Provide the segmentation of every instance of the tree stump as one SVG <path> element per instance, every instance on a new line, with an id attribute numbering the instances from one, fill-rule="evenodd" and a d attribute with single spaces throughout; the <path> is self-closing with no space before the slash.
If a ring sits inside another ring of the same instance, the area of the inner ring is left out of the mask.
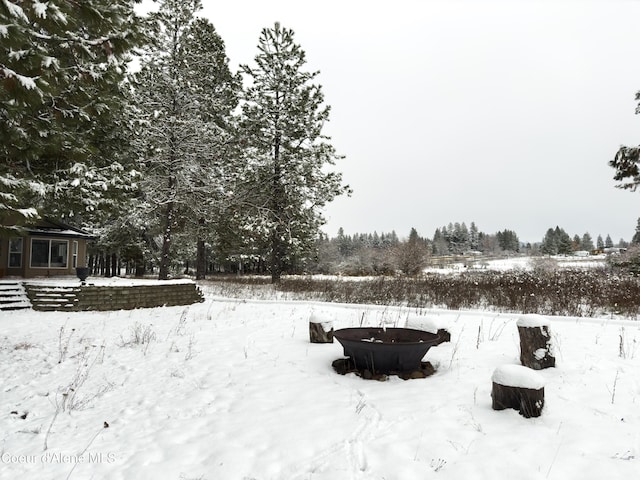
<path id="1" fill-rule="evenodd" d="M 332 321 L 323 320 L 312 314 L 309 320 L 309 334 L 311 343 L 333 343 L 333 336 L 334 330 Z"/>
<path id="2" fill-rule="evenodd" d="M 521 351 L 520 358 L 522 365 L 537 370 L 553 367 L 555 367 L 555 358 L 552 354 L 553 347 L 550 334 L 550 322 L 544 317 L 539 315 L 532 314 L 522 316 L 518 319 L 517 324 L 520 340 L 520 347 Z"/>
<path id="3" fill-rule="evenodd" d="M 504 365 L 495 370 L 492 377 L 492 406 L 493 410 L 500 410 L 511 408 L 519 411 L 520 414 L 526 418 L 539 417 L 544 406 L 544 381 L 541 376 L 530 369 L 526 367 L 518 365 Z"/>

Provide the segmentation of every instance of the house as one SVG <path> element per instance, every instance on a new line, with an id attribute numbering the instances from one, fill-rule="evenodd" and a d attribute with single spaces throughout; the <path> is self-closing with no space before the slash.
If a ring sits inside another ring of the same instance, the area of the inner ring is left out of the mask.
<path id="1" fill-rule="evenodd" d="M 76 267 L 86 267 L 87 241 L 94 240 L 94 236 L 83 230 L 47 218 L 43 218 L 23 227 L 19 234 L 0 235 L 0 278 L 7 276 L 14 276 L 26 278 L 61 275 L 76 275 Z"/>

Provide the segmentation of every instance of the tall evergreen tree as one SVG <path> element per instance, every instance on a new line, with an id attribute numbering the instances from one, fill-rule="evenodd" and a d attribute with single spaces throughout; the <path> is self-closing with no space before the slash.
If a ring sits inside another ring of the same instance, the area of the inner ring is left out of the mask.
<path id="1" fill-rule="evenodd" d="M 640 183 L 640 146 L 620 146 L 613 159 L 607 163 L 616 170 L 613 179 L 619 182 L 617 187 L 623 189 L 628 189 L 635 191 Z M 635 99 L 638 103 L 635 110 L 636 114 L 640 113 L 640 90 L 635 95 Z"/>
<path id="2" fill-rule="evenodd" d="M 503 231 L 497 232 L 496 236 L 498 243 L 500 247 L 503 251 L 512 252 L 519 252 L 520 248 L 520 243 L 517 234 L 513 231 L 506 229 Z"/>
<path id="3" fill-rule="evenodd" d="M 229 214 L 231 210 L 237 206 L 237 197 L 242 193 L 237 187 L 242 168 L 239 162 L 236 122 L 233 112 L 238 104 L 241 91 L 241 80 L 239 75 L 233 75 L 229 67 L 224 43 L 211 23 L 203 19 L 196 19 L 187 37 L 185 49 L 198 61 L 190 66 L 198 77 L 206 96 L 207 103 L 202 105 L 201 119 L 209 125 L 209 133 L 206 138 L 209 150 L 201 160 L 207 167 L 210 177 L 205 180 L 204 196 L 199 199 L 200 206 L 205 206 L 189 218 L 196 222 L 197 242 L 196 279 L 204 279 L 206 268 L 205 237 L 213 232 L 211 226 L 218 236 L 224 235 L 226 229 L 220 229 L 216 220 Z M 202 179 L 195 178 L 196 182 L 202 184 Z"/>
<path id="4" fill-rule="evenodd" d="M 453 253 L 461 254 L 462 253 L 469 248 L 469 233 L 465 223 L 455 222 L 451 236 L 451 246 Z"/>
<path id="5" fill-rule="evenodd" d="M 415 228 L 412 228 L 407 241 L 400 244 L 396 249 L 395 253 L 396 263 L 399 270 L 408 275 L 416 275 L 422 271 L 426 264 L 427 248 L 425 241 L 418 234 Z"/>
<path id="6" fill-rule="evenodd" d="M 583 249 L 580 236 L 577 234 L 575 235 L 574 236 L 572 242 L 572 250 L 575 251 L 581 250 Z"/>
<path id="7" fill-rule="evenodd" d="M 469 229 L 469 245 L 470 249 L 475 251 L 479 249 L 479 232 L 475 222 L 471 222 Z"/>
<path id="8" fill-rule="evenodd" d="M 555 229 L 551 228 L 548 229 L 543 240 L 540 248 L 542 253 L 550 255 L 554 255 L 558 254 L 563 255 L 571 254 L 573 251 L 571 237 L 563 229 L 556 225 Z"/>
<path id="9" fill-rule="evenodd" d="M 191 229 L 196 232 L 198 252 L 198 275 L 203 277 L 206 218 L 223 203 L 228 201 L 229 190 L 226 181 L 236 169 L 231 164 L 230 148 L 232 137 L 230 122 L 231 112 L 237 105 L 240 86 L 240 79 L 230 73 L 223 43 L 210 22 L 195 16 L 201 8 L 201 0 L 163 0 L 158 11 L 150 15 L 156 27 L 148 54 L 143 60 L 136 90 L 136 100 L 144 126 L 140 147 L 143 153 L 143 187 L 146 194 L 146 208 L 157 214 L 161 225 L 162 244 L 160 256 L 159 278 L 164 279 L 168 277 L 172 254 L 172 238 L 176 228 Z"/>
<path id="10" fill-rule="evenodd" d="M 602 236 L 599 234 L 597 238 L 597 248 L 600 250 L 602 250 L 605 246 Z"/>
<path id="11" fill-rule="evenodd" d="M 252 203 L 259 220 L 255 228 L 269 233 L 268 244 L 272 282 L 278 282 L 286 264 L 292 265 L 296 258 L 311 248 L 320 226 L 324 223 L 320 209 L 337 196 L 350 190 L 342 184 L 341 174 L 326 170 L 340 158 L 328 138 L 322 134 L 322 127 L 329 118 L 330 107 L 324 105 L 324 98 L 320 85 L 312 83 L 319 72 L 306 72 L 304 68 L 306 61 L 305 52 L 294 41 L 294 32 L 275 23 L 274 27 L 263 29 L 260 35 L 255 65 L 242 67 L 250 82 L 250 87 L 246 90 L 243 108 L 243 131 L 248 149 L 249 175 L 255 183 L 257 195 Z"/>
<path id="12" fill-rule="evenodd" d="M 553 228 L 549 228 L 546 233 L 543 239 L 540 247 L 540 251 L 544 254 L 549 255 L 556 255 L 558 252 L 558 241 L 556 237 L 555 231 Z"/>
<path id="13" fill-rule="evenodd" d="M 554 233 L 556 237 L 557 241 L 558 249 L 558 254 L 565 255 L 571 254 L 573 250 L 572 249 L 572 242 L 571 238 L 568 233 L 559 227 L 557 225 Z"/>
<path id="14" fill-rule="evenodd" d="M 640 244 L 640 218 L 638 218 L 634 234 L 630 243 L 635 245 Z"/>
<path id="15" fill-rule="evenodd" d="M 444 255 L 448 254 L 448 244 L 440 228 L 436 228 L 433 238 L 432 245 L 432 250 L 434 255 Z"/>
<path id="16" fill-rule="evenodd" d="M 607 234 L 605 241 L 605 248 L 612 248 L 614 245 L 612 240 L 609 234 Z"/>
<path id="17" fill-rule="evenodd" d="M 124 102 L 122 86 L 130 50 L 141 41 L 140 23 L 134 14 L 131 0 L 106 0 L 30 2 L 14 0 L 4 0 L 0 5 L 0 112 L 0 186 L 0 217 L 23 217 L 47 209 L 61 216 L 83 213 L 87 215 L 103 207 L 103 198 L 107 204 L 115 201 L 117 195 L 105 195 L 112 187 L 117 190 L 131 185 L 131 170 L 118 162 L 122 159 L 114 156 L 113 142 L 101 135 L 102 129 L 114 123 Z"/>
<path id="18" fill-rule="evenodd" d="M 585 232 L 582 237 L 581 242 L 581 248 L 585 250 L 590 251 L 594 250 L 594 246 L 593 241 L 591 235 L 587 232 Z"/>

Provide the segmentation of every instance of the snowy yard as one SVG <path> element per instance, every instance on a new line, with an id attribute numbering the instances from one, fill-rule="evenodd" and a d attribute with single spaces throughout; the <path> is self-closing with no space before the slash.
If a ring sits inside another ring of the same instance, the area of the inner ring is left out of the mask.
<path id="1" fill-rule="evenodd" d="M 207 296 L 205 303 L 189 306 L 110 312 L 48 313 L 28 311 L 0 312 L 0 477 L 27 479 L 59 478 L 88 479 L 315 479 L 420 480 L 430 478 L 455 479 L 582 479 L 637 478 L 640 468 L 640 323 L 618 319 L 551 318 L 551 328 L 556 347 L 557 368 L 543 370 L 546 406 L 540 418 L 525 419 L 513 410 L 491 410 L 491 376 L 497 366 L 518 363 L 519 349 L 516 315 L 435 310 L 417 312 L 399 308 L 261 300 L 243 301 Z M 427 315 L 449 325 L 453 340 L 431 349 L 425 359 L 436 365 L 437 373 L 429 378 L 404 381 L 394 377 L 385 382 L 363 380 L 353 374 L 342 376 L 332 371 L 331 362 L 342 356 L 341 344 L 309 344 L 308 321 L 311 313 L 333 320 L 336 328 L 384 323 L 403 326 L 408 317 Z"/>

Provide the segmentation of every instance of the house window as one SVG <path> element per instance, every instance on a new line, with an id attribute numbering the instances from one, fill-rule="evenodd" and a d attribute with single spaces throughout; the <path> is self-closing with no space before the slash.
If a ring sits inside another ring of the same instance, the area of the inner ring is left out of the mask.
<path id="1" fill-rule="evenodd" d="M 73 241 L 72 244 L 72 267 L 75 268 L 77 267 L 78 249 L 78 241 Z"/>
<path id="2" fill-rule="evenodd" d="M 8 268 L 19 268 L 22 266 L 23 238 L 11 238 L 9 241 L 9 257 Z"/>
<path id="3" fill-rule="evenodd" d="M 31 268 L 67 268 L 68 262 L 68 241 L 58 240 L 32 239 L 31 244 Z"/>

